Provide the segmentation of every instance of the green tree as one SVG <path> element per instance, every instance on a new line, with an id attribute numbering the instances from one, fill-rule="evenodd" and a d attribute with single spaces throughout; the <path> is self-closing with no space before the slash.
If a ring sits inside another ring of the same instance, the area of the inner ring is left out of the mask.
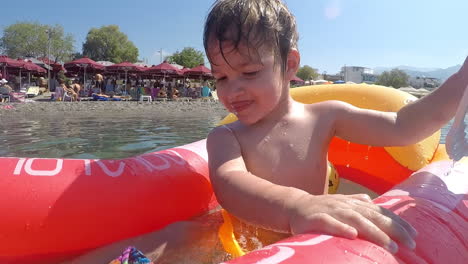
<path id="1" fill-rule="evenodd" d="M 74 52 L 71 57 L 71 60 L 74 60 L 79 59 L 83 57 L 83 54 L 80 52 Z"/>
<path id="2" fill-rule="evenodd" d="M 173 63 L 175 63 L 184 66 L 188 68 L 192 68 L 199 65 L 204 63 L 204 53 L 201 51 L 196 50 L 195 48 L 189 47 L 185 47 L 182 51 L 178 51 L 170 56 L 166 58 L 168 62 Z"/>
<path id="3" fill-rule="evenodd" d="M 119 63 L 124 61 L 135 62 L 137 61 L 139 53 L 138 48 L 130 41 L 125 33 L 121 32 L 117 25 L 111 25 L 107 26 L 103 26 L 100 28 L 93 28 L 88 32 L 86 40 L 83 46 L 83 55 L 88 57 L 96 61 L 110 61 L 115 63 Z"/>
<path id="4" fill-rule="evenodd" d="M 305 81 L 308 80 L 316 79 L 319 75 L 318 70 L 311 67 L 307 65 L 301 66 L 298 70 L 296 75 L 300 78 Z"/>
<path id="5" fill-rule="evenodd" d="M 3 35 L 0 40 L 0 46 L 5 53 L 10 57 L 14 58 L 21 57 L 47 57 L 48 51 L 49 35 L 50 37 L 50 45 L 51 59 L 57 61 L 66 61 L 70 60 L 74 51 L 74 37 L 70 34 L 66 34 L 62 26 L 60 25 L 50 26 L 37 23 L 23 22 L 19 22 L 8 26 L 4 30 Z"/>
<path id="6" fill-rule="evenodd" d="M 404 87 L 408 86 L 409 75 L 404 72 L 404 71 L 397 69 L 393 69 L 389 72 L 385 71 L 378 77 L 377 84 L 396 88 Z"/>

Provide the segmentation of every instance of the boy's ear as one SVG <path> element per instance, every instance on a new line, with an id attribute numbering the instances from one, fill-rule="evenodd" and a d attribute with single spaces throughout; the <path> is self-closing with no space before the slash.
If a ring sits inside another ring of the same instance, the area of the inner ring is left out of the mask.
<path id="1" fill-rule="evenodd" d="M 300 55 L 297 49 L 291 49 L 288 55 L 287 59 L 286 70 L 285 74 L 287 79 L 290 80 L 295 76 L 299 67 L 300 63 Z"/>

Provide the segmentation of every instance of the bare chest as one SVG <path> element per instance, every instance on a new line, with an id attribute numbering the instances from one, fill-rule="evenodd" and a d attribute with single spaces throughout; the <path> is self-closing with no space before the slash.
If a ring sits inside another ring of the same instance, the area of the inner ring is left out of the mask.
<path id="1" fill-rule="evenodd" d="M 329 129 L 305 122 L 298 122 L 296 123 L 289 123 L 283 126 L 279 125 L 268 131 L 260 131 L 261 133 L 253 133 L 242 136 L 243 140 L 240 140 L 244 160 L 248 170 L 255 175 L 277 184 L 299 188 L 314 194 L 322 194 L 326 187 L 327 153 L 329 138 Z"/>

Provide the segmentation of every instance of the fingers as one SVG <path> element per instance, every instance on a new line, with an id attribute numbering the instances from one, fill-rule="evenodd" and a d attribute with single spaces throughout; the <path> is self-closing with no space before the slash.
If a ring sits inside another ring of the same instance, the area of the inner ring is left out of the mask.
<path id="1" fill-rule="evenodd" d="M 417 234 L 417 232 L 409 223 L 391 211 L 379 206 L 357 200 L 347 200 L 347 203 L 353 203 L 357 206 L 354 209 L 355 212 L 360 214 L 364 219 L 371 221 L 373 225 L 389 237 L 398 242 L 401 243 L 410 249 L 414 249 L 416 245 L 414 238 Z M 380 240 L 380 243 L 385 243 L 387 249 L 390 242 L 380 234 L 376 233 L 375 237 L 371 239 L 376 239 Z M 351 223 L 346 223 L 357 228 L 360 236 L 361 236 L 363 231 L 365 237 L 367 233 L 367 230 L 363 230 L 358 228 Z M 356 221 L 356 216 L 351 216 Z M 374 228 L 369 226 L 368 228 Z M 368 239 L 370 240 L 374 242 L 374 240 Z"/>
<path id="2" fill-rule="evenodd" d="M 394 240 L 401 243 L 407 247 L 412 250 L 417 246 L 412 236 L 408 230 L 403 225 L 404 220 L 399 219 L 400 221 L 396 220 L 378 212 L 372 210 L 364 212 L 362 215 L 364 218 L 370 221 L 378 228 L 388 236 Z M 386 240 L 382 240 L 385 243 L 389 242 Z M 387 246 L 388 248 L 388 244 L 384 244 Z"/>
<path id="3" fill-rule="evenodd" d="M 340 221 L 327 214 L 323 213 L 317 213 L 312 216 L 309 220 L 309 225 L 302 230 L 295 230 L 294 234 L 303 233 L 314 232 L 325 233 L 329 235 L 341 236 L 350 239 L 354 239 L 358 237 L 358 232 L 355 228 Z"/>
<path id="4" fill-rule="evenodd" d="M 376 205 L 372 203 L 362 203 L 359 205 L 366 207 L 382 214 L 396 222 L 404 228 L 410 234 L 412 238 L 416 237 L 418 233 L 416 229 L 410 224 L 402 218 L 393 212 L 383 207 Z"/>
<path id="5" fill-rule="evenodd" d="M 413 238 L 417 235 L 417 231 L 407 222 L 391 211 L 376 205 L 372 203 L 370 197 L 366 195 L 326 195 L 322 196 L 312 196 L 308 199 L 304 199 L 299 202 L 290 221 L 290 226 L 291 230 L 294 234 L 306 232 L 316 232 L 339 236 L 353 239 L 358 236 L 385 248 L 395 254 L 398 250 L 397 242 L 411 249 L 415 248 L 416 244 Z"/>
<path id="6" fill-rule="evenodd" d="M 369 195 L 365 194 L 355 194 L 351 195 L 348 195 L 348 197 L 352 197 L 353 198 L 364 202 L 368 202 L 371 203 L 372 201 L 372 200 Z"/>
<path id="7" fill-rule="evenodd" d="M 387 234 L 385 225 L 376 225 L 372 220 L 365 217 L 361 214 L 357 212 L 350 209 L 345 209 L 341 211 L 341 213 L 336 215 L 339 221 L 346 224 L 355 227 L 358 233 L 358 236 L 364 239 L 374 243 L 385 248 L 389 251 L 394 254 L 398 251 L 398 245 Z"/>
<path id="8" fill-rule="evenodd" d="M 418 233 L 416 229 L 409 223 L 402 218 L 397 215 L 393 212 L 385 208 L 378 206 L 379 210 L 379 212 L 390 218 L 394 221 L 395 221 L 405 229 L 409 233 L 412 238 L 414 238 L 416 237 Z"/>

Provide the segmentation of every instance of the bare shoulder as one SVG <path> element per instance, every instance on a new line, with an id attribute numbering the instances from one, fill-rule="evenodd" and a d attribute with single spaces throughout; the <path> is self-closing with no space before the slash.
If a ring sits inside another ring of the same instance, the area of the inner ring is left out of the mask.
<path id="1" fill-rule="evenodd" d="M 238 145 L 237 139 L 235 135 L 235 126 L 232 124 L 227 124 L 225 125 L 219 126 L 215 128 L 208 134 L 207 141 L 207 147 L 209 152 L 211 148 L 212 150 L 221 146 L 226 147 L 224 146 L 231 145 Z"/>
<path id="2" fill-rule="evenodd" d="M 238 166 L 243 165 L 240 167 L 244 167 L 243 162 L 241 151 L 240 143 L 239 143 L 235 133 L 236 127 L 236 123 L 225 125 L 214 128 L 209 134 L 207 140 L 207 148 L 209 159 L 209 165 L 211 169 L 216 169 L 220 167 L 226 168 L 225 164 L 234 164 Z"/>

